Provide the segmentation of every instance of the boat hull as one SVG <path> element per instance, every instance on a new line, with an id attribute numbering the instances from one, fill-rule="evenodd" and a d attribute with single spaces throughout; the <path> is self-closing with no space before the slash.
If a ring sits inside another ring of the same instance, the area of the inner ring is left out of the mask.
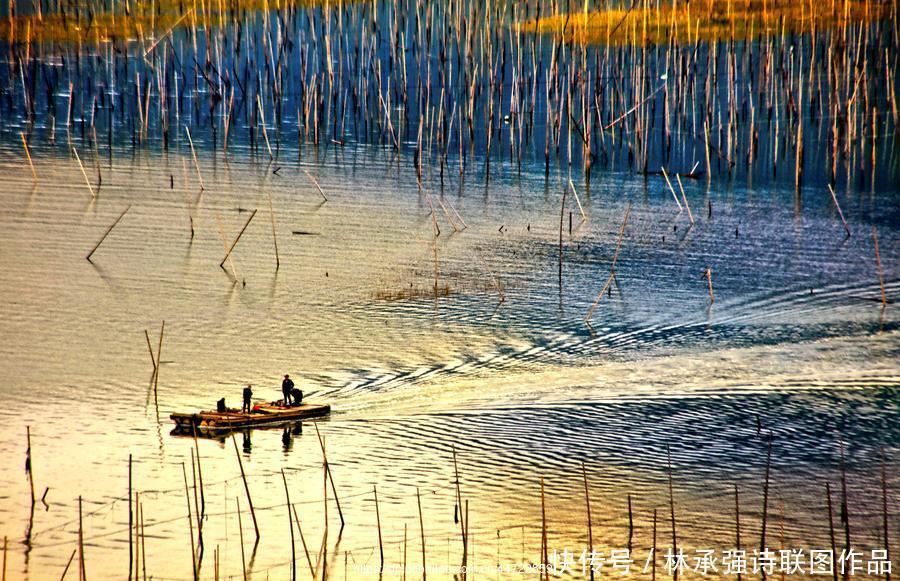
<path id="1" fill-rule="evenodd" d="M 258 406 L 252 413 L 206 411 L 197 413 L 173 413 L 170 417 L 175 424 L 176 430 L 190 434 L 195 431 L 202 432 L 223 432 L 260 426 L 268 426 L 292 422 L 299 420 L 324 416 L 330 413 L 330 405 L 309 404 L 293 407 L 288 407 L 268 404 Z"/>

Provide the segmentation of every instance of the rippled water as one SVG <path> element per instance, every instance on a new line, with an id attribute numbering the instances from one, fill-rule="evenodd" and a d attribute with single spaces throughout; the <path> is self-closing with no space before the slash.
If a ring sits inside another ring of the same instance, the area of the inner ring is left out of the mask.
<path id="1" fill-rule="evenodd" d="M 222 396 L 236 406 L 242 383 L 253 383 L 259 398 L 276 399 L 280 375 L 291 372 L 311 400 L 332 403 L 335 412 L 317 424 L 326 444 L 347 527 L 338 537 L 336 506 L 329 506 L 328 574 L 354 577 L 353 564 L 379 562 L 372 486 L 377 485 L 387 561 L 401 564 L 406 526 L 408 563 L 421 563 L 418 489 L 429 564 L 458 564 L 462 556 L 452 463 L 456 448 L 463 498 L 469 501 L 470 564 L 540 560 L 540 478 L 544 479 L 550 548 L 580 550 L 587 545 L 581 461 L 591 487 L 595 546 L 622 549 L 628 542 L 627 496 L 631 494 L 637 559 L 652 545 L 652 510 L 658 509 L 658 546 L 671 546 L 666 451 L 670 447 L 679 546 L 733 548 L 734 487 L 740 490 L 742 534 L 747 547 L 759 543 L 767 435 L 773 435 L 769 546 L 829 547 L 825 483 L 840 506 L 840 441 L 845 448 L 853 545 L 881 547 L 881 453 L 890 496 L 896 498 L 900 437 L 898 323 L 893 305 L 882 308 L 871 232 L 876 225 L 888 298 L 898 290 L 898 191 L 837 193 L 853 236 L 846 239 L 827 190 L 805 189 L 798 204 L 790 187 L 684 182 L 697 225 L 676 207 L 662 180 L 609 172 L 578 188 L 587 222 L 569 198 L 563 222 L 563 284 L 558 279 L 560 203 L 566 177 L 493 168 L 490 181 L 472 171 L 441 189 L 436 177 L 419 188 L 414 173 L 385 150 L 347 146 L 284 156 L 274 167 L 238 148 L 226 158 L 200 147 L 201 193 L 188 149 L 166 155 L 123 149 L 85 162 L 95 183 L 97 165 L 103 180 L 93 201 L 76 161 L 56 149 L 35 147 L 36 185 L 14 142 L 0 151 L 0 245 L 2 333 L 0 348 L 0 534 L 9 537 L 12 578 L 58 579 L 77 544 L 77 498 L 83 496 L 86 566 L 90 576 L 123 578 L 128 568 L 128 455 L 134 458 L 134 485 L 144 504 L 147 573 L 157 579 L 192 577 L 182 464 L 190 471 L 193 439 L 170 436 L 169 413 L 210 407 Z M 223 575 L 241 576 L 235 498 L 240 498 L 248 564 L 256 578 L 285 578 L 291 566 L 282 469 L 314 561 L 324 532 L 322 452 L 309 421 L 291 434 L 275 428 L 236 435 L 263 538 L 251 557 L 253 528 L 230 439 L 199 439 L 205 498 L 203 578 L 212 578 L 217 547 Z M 632 207 L 617 263 L 617 279 L 587 325 L 582 319 L 606 281 L 627 204 Z M 436 203 L 436 241 L 426 192 L 453 205 L 469 227 L 456 233 Z M 36 495 L 48 494 L 31 512 L 25 465 L 25 426 L 31 426 Z M 257 212 L 224 270 L 217 218 L 230 242 L 255 208 Z M 165 326 L 158 390 L 155 394 L 144 330 L 156 349 L 162 320 Z M 128 204 L 132 207 L 89 262 L 83 257 Z M 711 267 L 716 303 L 710 304 L 704 271 Z M 280 260 L 277 270 L 268 195 L 271 199 Z M 303 171 L 313 174 L 329 198 L 325 203 Z M 309 572 L 298 538 L 298 572 Z M 500 304 L 490 272 L 503 286 L 506 300 Z"/>

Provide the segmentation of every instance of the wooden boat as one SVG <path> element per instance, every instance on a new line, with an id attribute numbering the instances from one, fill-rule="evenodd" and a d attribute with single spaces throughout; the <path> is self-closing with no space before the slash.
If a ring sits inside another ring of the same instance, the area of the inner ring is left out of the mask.
<path id="1" fill-rule="evenodd" d="M 213 411 L 204 411 L 196 413 L 173 413 L 170 417 L 175 423 L 176 431 L 191 434 L 195 429 L 199 432 L 223 432 L 252 427 L 286 423 L 299 420 L 323 416 L 330 413 L 330 405 L 324 404 L 303 404 L 299 406 L 285 406 L 277 402 L 263 404 L 256 404 L 250 413 L 243 413 L 233 408 L 223 412 Z"/>

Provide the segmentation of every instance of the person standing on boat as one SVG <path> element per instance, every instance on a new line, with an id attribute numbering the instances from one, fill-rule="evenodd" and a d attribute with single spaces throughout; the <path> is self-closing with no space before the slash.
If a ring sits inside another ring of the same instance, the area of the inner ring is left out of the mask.
<path id="1" fill-rule="evenodd" d="M 252 387 L 249 383 L 243 390 L 243 403 L 241 411 L 243 413 L 251 413 L 251 400 L 253 392 L 252 391 Z"/>
<path id="2" fill-rule="evenodd" d="M 282 383 L 283 400 L 285 406 L 291 406 L 291 396 L 294 385 L 293 381 L 288 377 L 290 376 L 286 374 Z"/>

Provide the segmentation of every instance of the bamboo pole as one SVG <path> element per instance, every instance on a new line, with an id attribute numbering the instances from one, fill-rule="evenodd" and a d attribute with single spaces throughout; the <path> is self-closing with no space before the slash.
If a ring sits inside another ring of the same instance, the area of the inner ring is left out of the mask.
<path id="1" fill-rule="evenodd" d="M 158 378 L 160 373 L 161 359 L 161 351 L 163 342 L 165 323 L 164 319 L 161 324 L 161 329 L 158 346 L 157 353 L 157 357 L 156 372 L 154 376 L 154 392 L 157 393 L 158 391 Z"/>
<path id="2" fill-rule="evenodd" d="M 459 517 L 460 529 L 464 552 L 464 560 L 467 553 L 467 549 L 466 542 L 467 542 L 461 495 L 461 484 L 459 476 L 456 449 L 454 444 L 452 450 L 454 473 L 457 501 L 457 509 L 459 513 Z"/>
<path id="3" fill-rule="evenodd" d="M 710 298 L 710 302 L 714 304 L 715 300 L 713 291 L 713 287 L 711 279 L 711 268 L 707 266 L 707 268 L 702 276 L 707 278 L 708 282 L 708 290 Z"/>
<path id="4" fill-rule="evenodd" d="M 86 570 L 83 541 L 84 537 L 83 532 L 82 505 L 82 498 L 79 494 L 78 501 L 79 527 L 78 532 L 78 542 L 79 564 L 79 577 L 80 581 L 86 581 Z"/>
<path id="5" fill-rule="evenodd" d="M 633 522 L 632 499 L 631 494 L 627 494 L 628 520 L 628 537 L 627 548 L 630 555 L 632 551 L 633 531 L 634 531 Z"/>
<path id="6" fill-rule="evenodd" d="M 841 480 L 841 506 L 840 517 L 841 521 L 844 525 L 845 541 L 845 551 L 852 550 L 849 512 L 846 475 L 846 467 L 844 457 L 844 450 L 843 443 L 841 440 L 840 445 L 840 458 Z M 845 581 L 849 575 L 849 571 L 845 568 L 843 572 L 843 577 Z"/>
<path id="7" fill-rule="evenodd" d="M 763 497 L 762 518 L 760 540 L 760 552 L 763 552 L 766 548 L 767 516 L 768 511 L 769 489 L 771 462 L 771 458 L 773 439 L 770 431 L 768 441 L 764 485 Z M 762 579 L 767 578 L 764 568 L 761 572 Z"/>
<path id="8" fill-rule="evenodd" d="M 6 536 L 4 536 L 3 545 L 3 556 L 2 573 L 2 577 L 0 577 L 1 581 L 6 581 L 7 560 L 8 546 L 8 540 Z M 64 571 L 63 576 L 66 575 Z"/>
<path id="9" fill-rule="evenodd" d="M 672 550 L 673 554 L 677 553 L 676 519 L 675 513 L 672 478 L 672 470 L 670 450 L 668 443 L 666 446 L 667 455 L 668 477 L 669 500 L 672 528 Z M 674 570 L 673 578 L 677 580 L 678 572 L 677 566 Z"/>
<path id="10" fill-rule="evenodd" d="M 224 257 L 220 262 L 219 266 L 224 269 L 224 263 L 228 260 L 231 255 L 233 250 L 247 228 L 252 220 L 255 216 L 257 212 L 257 209 L 254 209 L 247 221 L 235 239 L 230 246 Z"/>
<path id="11" fill-rule="evenodd" d="M 851 233 L 843 214 L 840 206 L 837 199 L 834 191 L 830 183 L 827 186 L 839 215 L 846 233 L 847 238 L 851 237 Z"/>
<path id="12" fill-rule="evenodd" d="M 316 580 L 316 572 L 311 560 L 311 559 L 302 529 L 301 523 L 296 510 L 296 506 L 292 505 L 292 509 L 294 517 L 294 520 L 297 524 L 298 531 L 308 564 L 312 578 Z"/>
<path id="13" fill-rule="evenodd" d="M 584 319 L 588 323 L 591 319 L 594 311 L 605 293 L 616 276 L 616 265 L 624 235 L 625 228 L 631 212 L 631 204 L 629 203 L 618 234 L 616 246 L 611 266 L 611 273 L 603 287 L 598 294 L 594 302 L 587 312 Z"/>
<path id="14" fill-rule="evenodd" d="M 26 426 L 26 438 L 27 442 L 26 459 L 26 470 L 29 480 L 31 502 L 32 508 L 35 503 L 34 485 L 33 466 L 34 465 L 32 455 L 30 435 L 30 426 Z"/>
<path id="15" fill-rule="evenodd" d="M 37 175 L 35 169 L 29 150 L 25 136 L 24 132 L 20 132 L 24 150 L 34 181 L 37 181 Z"/>
<path id="16" fill-rule="evenodd" d="M 568 190 L 564 188 L 561 203 L 559 233 L 559 255 L 558 262 L 559 284 L 560 290 L 562 287 L 563 254 L 563 225 L 566 199 Z"/>
<path id="17" fill-rule="evenodd" d="M 140 555 L 139 518 L 135 520 L 133 529 L 134 531 L 133 541 L 135 550 L 134 557 L 134 571 L 135 579 L 138 579 L 139 571 Z M 140 503 L 139 491 L 134 491 L 134 502 L 135 512 L 139 511 Z M 131 545 L 131 537 L 129 543 Z"/>
<path id="18" fill-rule="evenodd" d="M 205 516 L 205 498 L 202 474 L 202 470 L 197 434 L 196 425 L 192 424 L 192 428 L 194 444 L 194 451 L 197 462 L 197 472 L 199 480 L 199 487 L 201 504 L 200 517 Z"/>
<path id="19" fill-rule="evenodd" d="M 886 469 L 885 454 L 883 446 L 881 452 L 881 477 L 882 499 L 883 540 L 886 553 L 886 561 L 891 563 L 890 550 L 889 530 L 888 521 L 888 497 L 887 490 Z M 890 570 L 885 571 L 885 581 L 890 581 L 891 575 Z"/>
<path id="20" fill-rule="evenodd" d="M 248 501 L 254 526 L 257 543 L 260 538 L 260 534 L 253 506 L 248 484 L 238 448 L 235 437 L 232 433 L 232 439 L 240 469 L 241 475 Z"/>
<path id="21" fill-rule="evenodd" d="M 120 221 L 128 211 L 132 205 L 129 205 L 108 228 L 105 232 L 101 238 L 88 254 L 85 258 L 90 262 L 92 262 L 91 257 L 104 241 L 114 228 Z"/>
<path id="22" fill-rule="evenodd" d="M 192 576 L 194 581 L 198 581 L 197 559 L 193 529 L 193 521 L 191 508 L 190 497 L 188 490 L 188 485 L 186 475 L 186 468 L 184 462 L 182 462 L 184 484 L 184 488 L 187 506 L 187 514 L 189 522 L 189 529 L 191 546 L 192 560 Z"/>
<path id="23" fill-rule="evenodd" d="M 273 239 L 274 246 L 276 258 L 276 270 L 280 269 L 280 260 L 278 251 L 278 247 L 276 231 L 275 218 L 272 201 L 271 192 L 267 191 L 267 196 L 270 213 L 271 224 Z"/>
<path id="24" fill-rule="evenodd" d="M 545 504 L 544 485 L 543 475 L 540 479 L 541 507 L 541 516 L 542 520 L 541 529 L 541 538 L 542 544 L 541 553 L 541 563 L 545 581 L 549 580 L 549 566 L 547 529 Z"/>
<path id="25" fill-rule="evenodd" d="M 383 571 L 384 565 L 384 554 L 382 534 L 379 506 L 377 494 L 377 486 L 373 485 L 373 492 L 375 501 L 376 515 L 376 520 L 378 535 L 380 562 L 380 571 Z"/>
<path id="26" fill-rule="evenodd" d="M 679 212 L 683 210 L 681 203 L 678 199 L 664 166 L 660 168 L 664 177 L 671 193 L 672 193 L 674 199 L 679 208 Z"/>
<path id="27" fill-rule="evenodd" d="M 148 348 L 149 353 L 151 357 L 151 361 L 153 369 L 155 375 L 157 368 L 156 358 L 153 352 L 149 337 L 149 332 L 145 329 L 145 336 Z"/>
<path id="28" fill-rule="evenodd" d="M 308 178 L 315 186 L 322 197 L 327 203 L 328 199 L 318 182 L 307 170 L 303 170 L 305 174 Z"/>
<path id="29" fill-rule="evenodd" d="M 242 523 L 241 512 L 239 503 L 239 499 L 240 498 L 236 497 L 236 502 L 238 519 L 239 529 L 239 537 L 241 557 L 242 568 L 242 572 L 243 580 L 247 581 L 247 574 L 246 565 L 244 544 Z M 313 577 L 315 578 L 315 574 Z"/>
<path id="30" fill-rule="evenodd" d="M 423 565 L 423 581 L 426 579 L 426 572 L 427 568 L 426 563 L 426 551 L 424 527 L 424 522 L 422 512 L 421 502 L 419 489 L 417 486 L 416 490 L 420 527 Z"/>
<path id="31" fill-rule="evenodd" d="M 836 540 L 833 516 L 833 510 L 830 485 L 827 481 L 826 484 L 826 495 L 829 526 L 829 531 L 832 555 L 837 555 L 836 546 Z M 837 568 L 832 566 L 833 581 L 837 581 L 838 577 Z"/>
<path id="32" fill-rule="evenodd" d="M 128 461 L 128 495 L 129 525 L 129 579 L 132 579 L 132 572 L 131 567 L 134 562 L 133 553 L 133 548 L 131 536 L 131 532 L 133 528 L 133 518 L 132 495 L 132 454 L 129 454 Z"/>
<path id="33" fill-rule="evenodd" d="M 587 221 L 587 217 L 585 212 L 581 203 L 573 182 L 570 178 L 569 181 L 569 185 L 572 191 L 577 203 L 583 221 Z"/>
<path id="34" fill-rule="evenodd" d="M 291 559 L 292 571 L 291 580 L 296 581 L 296 558 L 295 543 L 294 530 L 291 512 L 291 505 L 289 496 L 289 492 L 284 471 L 282 467 L 281 472 L 283 480 L 286 498 L 286 503 L 288 515 L 291 543 Z"/>
<path id="35" fill-rule="evenodd" d="M 588 482 L 586 474 L 586 470 L 584 462 L 582 460 L 582 468 L 584 484 L 585 495 L 587 515 L 588 546 L 589 556 L 594 554 L 593 544 L 592 522 L 590 498 L 588 486 Z M 590 577 L 591 581 L 594 581 L 594 567 L 590 566 Z"/>
<path id="36" fill-rule="evenodd" d="M 139 512 L 140 526 L 141 550 L 142 574 L 144 581 L 147 579 L 146 554 L 145 540 L 146 538 L 144 524 L 144 520 L 143 503 L 141 503 L 138 508 Z"/>
<path id="37" fill-rule="evenodd" d="M 691 225 L 694 225 L 695 223 L 690 206 L 685 194 L 682 183 L 680 179 L 680 174 L 675 174 L 677 183 L 678 183 L 685 208 L 687 209 Z"/>
<path id="38" fill-rule="evenodd" d="M 87 175 L 83 165 L 75 147 L 72 147 L 72 150 L 75 156 L 88 188 L 91 194 L 92 199 L 96 199 L 96 194 L 90 181 Z"/>
<path id="39" fill-rule="evenodd" d="M 651 566 L 651 581 L 655 581 L 656 577 L 656 563 L 657 541 L 657 510 L 655 507 L 653 511 L 652 532 L 652 548 L 651 553 L 652 557 Z"/>
<path id="40" fill-rule="evenodd" d="M 201 191 L 205 190 L 204 184 L 203 182 L 199 164 L 195 151 L 191 135 L 189 128 L 185 125 L 185 130 L 189 141 L 192 157 L 197 173 Z"/>
<path id="41" fill-rule="evenodd" d="M 325 465 L 326 471 L 335 499 L 336 504 L 341 522 L 341 530 L 343 530 L 345 523 L 339 499 L 334 483 L 333 477 L 327 457 L 324 441 L 321 436 L 316 422 L 313 422 L 323 455 L 323 460 Z"/>
<path id="42" fill-rule="evenodd" d="M 77 552 L 77 549 L 73 549 L 73 550 L 60 578 L 60 581 L 64 581 L 66 575 Z M 5 581 L 5 574 L 3 580 Z M 4 575 L 5 573 L 5 567 L 4 569 Z"/>
<path id="43" fill-rule="evenodd" d="M 874 245 L 877 271 L 879 279 L 881 295 L 881 302 L 884 307 L 887 303 L 882 264 L 880 256 L 877 233 L 877 229 L 874 224 L 872 227 L 872 234 Z"/>
<path id="44" fill-rule="evenodd" d="M 739 490 L 736 483 L 734 486 L 735 500 L 735 510 L 736 528 L 735 532 L 736 536 L 736 550 L 741 551 L 741 540 L 740 517 Z M 741 574 L 738 570 L 737 577 L 737 581 L 741 581 Z"/>

